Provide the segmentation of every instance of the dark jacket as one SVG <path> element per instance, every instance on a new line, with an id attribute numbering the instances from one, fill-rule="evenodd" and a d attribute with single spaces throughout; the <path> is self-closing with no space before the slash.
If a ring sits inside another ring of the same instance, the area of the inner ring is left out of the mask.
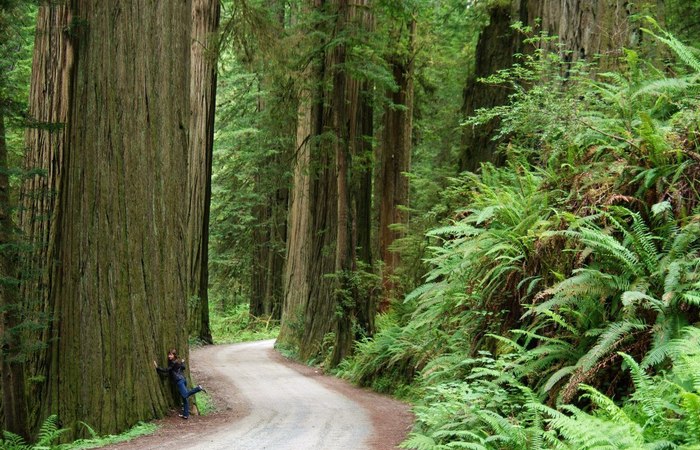
<path id="1" fill-rule="evenodd" d="M 185 367 L 185 363 L 175 360 L 169 360 L 167 368 L 156 367 L 156 369 L 160 375 L 169 375 L 172 382 L 176 385 L 181 381 L 185 379 L 184 373 Z"/>

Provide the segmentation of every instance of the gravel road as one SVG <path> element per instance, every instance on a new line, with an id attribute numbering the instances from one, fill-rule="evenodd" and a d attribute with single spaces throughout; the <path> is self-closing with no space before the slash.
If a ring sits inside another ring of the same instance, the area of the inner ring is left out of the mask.
<path id="1" fill-rule="evenodd" d="M 193 378 L 206 387 L 218 410 L 215 414 L 204 416 L 192 416 L 186 421 L 174 415 L 160 421 L 161 428 L 156 434 L 104 448 L 126 450 L 166 448 L 209 450 L 223 449 L 250 450 L 268 449 L 273 450 L 377 450 L 394 449 L 405 438 L 413 420 L 408 405 L 378 394 L 354 387 L 344 381 L 323 375 L 316 369 L 288 361 L 273 350 L 274 340 L 249 343 L 209 346 L 193 350 L 189 356 Z"/>

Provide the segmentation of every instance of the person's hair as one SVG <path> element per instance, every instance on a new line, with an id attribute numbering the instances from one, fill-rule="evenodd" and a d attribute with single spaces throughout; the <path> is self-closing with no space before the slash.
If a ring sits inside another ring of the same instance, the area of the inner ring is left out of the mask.
<path id="1" fill-rule="evenodd" d="M 173 349 L 170 349 L 168 353 L 173 355 L 175 358 L 176 359 L 178 358 L 177 351 L 175 348 L 171 348 Z"/>

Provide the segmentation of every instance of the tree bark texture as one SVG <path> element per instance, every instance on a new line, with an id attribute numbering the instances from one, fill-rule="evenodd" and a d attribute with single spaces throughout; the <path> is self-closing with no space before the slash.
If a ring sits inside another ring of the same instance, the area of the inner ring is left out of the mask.
<path id="1" fill-rule="evenodd" d="M 384 110 L 382 142 L 380 150 L 377 184 L 377 193 L 379 208 L 379 254 L 383 262 L 382 277 L 383 288 L 382 299 L 379 307 L 380 311 L 385 311 L 389 305 L 389 299 L 397 295 L 394 274 L 400 263 L 400 254 L 392 249 L 393 242 L 404 234 L 393 226 L 406 226 L 408 222 L 408 214 L 401 208 L 409 205 L 409 183 L 405 174 L 410 170 L 413 125 L 414 81 L 413 55 L 416 30 L 416 20 L 410 20 L 399 33 L 407 34 L 408 48 L 401 54 L 397 53 L 390 55 L 389 60 L 397 90 L 387 92 L 388 103 Z"/>
<path id="2" fill-rule="evenodd" d="M 82 434 L 77 421 L 85 421 L 100 434 L 115 433 L 164 412 L 176 403 L 167 380 L 158 379 L 151 361 L 163 358 L 169 347 L 177 347 L 186 359 L 188 263 L 186 246 L 188 157 L 190 113 L 189 83 L 191 5 L 189 1 L 152 2 L 144 0 L 117 3 L 92 0 L 73 0 L 70 4 L 73 17 L 67 31 L 75 50 L 63 159 L 57 200 L 56 231 L 52 238 L 57 263 L 51 269 L 48 300 L 52 316 L 41 418 L 57 412 L 63 426 L 71 428 L 70 438 Z"/>
<path id="3" fill-rule="evenodd" d="M 220 16 L 219 0 L 192 0 L 192 28 L 190 90 L 191 111 L 190 124 L 190 145 L 188 163 L 188 179 L 187 190 L 189 199 L 187 236 L 189 284 L 187 288 L 189 313 L 189 334 L 204 343 L 213 343 L 209 323 L 208 290 L 208 234 L 210 214 L 211 183 L 217 71 L 216 60 L 216 37 Z"/>
<path id="4" fill-rule="evenodd" d="M 465 118 L 473 115 L 477 109 L 494 107 L 506 103 L 511 92 L 505 86 L 484 84 L 478 81 L 480 79 L 512 66 L 515 61 L 514 54 L 523 52 L 523 37 L 510 27 L 517 19 L 527 23 L 526 11 L 518 10 L 519 15 L 514 16 L 513 9 L 505 5 L 498 5 L 491 8 L 489 23 L 481 33 L 477 45 L 475 56 L 475 71 L 468 79 L 463 95 L 464 100 L 463 111 Z M 464 130 L 461 138 L 463 151 L 460 160 L 460 171 L 476 171 L 482 162 L 502 163 L 496 151 L 498 144 L 491 139 L 499 124 L 499 120 L 495 118 L 487 123 L 479 126 L 467 126 Z"/>
<path id="5" fill-rule="evenodd" d="M 530 52 L 534 49 L 523 44 L 524 36 L 510 29 L 510 25 L 517 20 L 525 25 L 532 26 L 535 33 L 547 32 L 549 36 L 558 36 L 557 42 L 548 44 L 548 50 L 559 52 L 565 63 L 598 58 L 599 69 L 605 70 L 616 67 L 624 47 L 634 46 L 640 39 L 640 29 L 630 21 L 631 15 L 638 11 L 642 3 L 654 4 L 658 0 L 646 0 L 636 3 L 620 0 L 513 0 L 510 5 L 495 5 L 490 12 L 490 23 L 481 34 L 477 46 L 475 72 L 468 80 L 464 93 L 463 114 L 468 118 L 478 109 L 502 105 L 507 101 L 509 93 L 504 87 L 485 85 L 477 80 L 512 66 L 514 62 L 512 54 Z M 493 132 L 498 126 L 498 120 L 493 120 L 485 125 L 465 128 L 462 138 L 463 153 L 460 159 L 460 170 L 476 171 L 482 162 L 502 163 L 502 158 L 496 151 L 499 143 L 492 140 Z"/>
<path id="6" fill-rule="evenodd" d="M 72 21 L 72 14 L 67 3 L 46 3 L 40 5 L 37 14 L 28 114 L 31 124 L 24 135 L 26 148 L 24 166 L 25 170 L 34 174 L 27 178 L 20 189 L 20 207 L 17 222 L 30 251 L 23 257 L 21 295 L 24 313 L 28 319 L 38 325 L 32 333 L 22 337 L 29 343 L 45 343 L 49 341 L 49 325 L 45 318 L 54 316 L 54 305 L 49 298 L 51 284 L 57 262 L 56 247 L 58 203 L 57 198 L 62 177 L 64 160 L 64 131 L 67 120 L 71 85 L 71 76 L 74 58 L 72 45 L 69 38 L 69 27 Z M 35 379 L 44 379 L 48 378 L 46 345 L 29 355 L 28 376 Z M 33 419 L 31 425 L 35 430 L 44 418 L 36 414 L 39 399 L 45 398 L 47 385 L 42 383 L 31 383 L 29 392 L 30 414 Z"/>

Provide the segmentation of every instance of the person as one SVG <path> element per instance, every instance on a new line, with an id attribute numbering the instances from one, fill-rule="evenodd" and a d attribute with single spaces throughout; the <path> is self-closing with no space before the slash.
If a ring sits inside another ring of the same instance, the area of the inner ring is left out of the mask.
<path id="1" fill-rule="evenodd" d="M 173 383 L 177 388 L 183 399 L 183 413 L 178 416 L 184 419 L 188 419 L 189 415 L 189 403 L 188 398 L 193 395 L 201 391 L 206 392 L 206 390 L 200 385 L 188 391 L 186 378 L 184 374 L 185 367 L 184 360 L 179 360 L 177 356 L 177 350 L 174 348 L 168 351 L 168 366 L 165 368 L 159 367 L 155 360 L 153 362 L 158 373 L 162 375 L 168 375 Z"/>

